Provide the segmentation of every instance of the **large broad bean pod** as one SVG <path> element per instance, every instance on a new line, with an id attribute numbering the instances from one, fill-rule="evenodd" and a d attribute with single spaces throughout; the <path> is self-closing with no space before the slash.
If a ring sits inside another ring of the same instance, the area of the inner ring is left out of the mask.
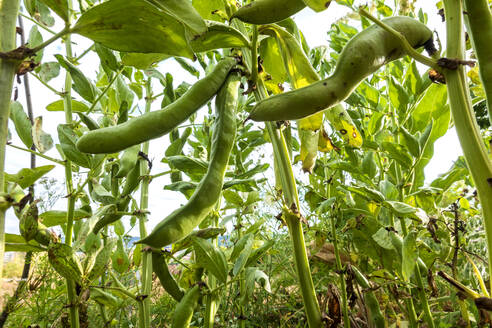
<path id="1" fill-rule="evenodd" d="M 239 77 L 236 73 L 232 73 L 228 78 L 218 93 L 216 100 L 216 120 L 214 126 L 212 138 L 212 146 L 209 166 L 206 174 L 187 204 L 176 210 L 158 224 L 148 236 L 138 242 L 154 247 L 159 248 L 175 242 L 185 237 L 195 229 L 212 209 L 221 195 L 225 173 L 235 137 L 236 132 L 235 111 L 237 106 L 240 81 Z"/>
<path id="2" fill-rule="evenodd" d="M 348 97 L 361 81 L 384 65 L 404 56 L 405 52 L 396 37 L 377 25 L 373 25 L 356 35 L 348 42 L 339 57 L 334 73 L 326 79 L 298 89 L 273 96 L 258 102 L 251 111 L 250 118 L 256 121 L 274 121 L 299 119 L 334 106 Z M 410 44 L 415 48 L 432 43 L 432 31 L 425 25 L 419 21 L 409 17 L 396 16 L 382 20 L 383 22 L 404 35 Z"/>
<path id="3" fill-rule="evenodd" d="M 171 104 L 160 110 L 147 113 L 124 123 L 114 126 L 90 131 L 81 137 L 78 141 L 76 146 L 82 152 L 95 154 L 98 153 L 115 153 L 134 145 L 165 135 L 182 123 L 212 98 L 218 91 L 224 82 L 231 69 L 236 63 L 235 58 L 225 58 L 217 64 L 213 71 L 208 75 L 194 84 L 183 96 Z"/>

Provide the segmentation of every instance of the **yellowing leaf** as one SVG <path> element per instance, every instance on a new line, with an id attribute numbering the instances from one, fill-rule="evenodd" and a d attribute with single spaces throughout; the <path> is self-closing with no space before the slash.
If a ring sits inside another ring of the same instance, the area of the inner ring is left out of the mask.
<path id="1" fill-rule="evenodd" d="M 335 129 L 341 134 L 343 139 L 350 147 L 354 147 L 358 148 L 361 147 L 363 141 L 361 136 L 359 132 L 355 126 L 352 120 L 342 105 L 339 104 L 325 111 L 325 115 Z"/>
<path id="2" fill-rule="evenodd" d="M 319 132 L 318 147 L 318 151 L 325 152 L 329 152 L 334 149 L 334 147 L 331 140 L 328 135 L 323 126 L 321 126 L 321 128 Z"/>

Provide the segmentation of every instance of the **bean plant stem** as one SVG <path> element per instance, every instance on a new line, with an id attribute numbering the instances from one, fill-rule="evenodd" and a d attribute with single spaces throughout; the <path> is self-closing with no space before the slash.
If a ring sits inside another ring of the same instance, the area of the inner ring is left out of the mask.
<path id="1" fill-rule="evenodd" d="M 478 196 L 482 209 L 482 213 L 487 239 L 489 259 L 489 273 L 492 272 L 492 258 L 491 254 L 492 248 L 492 163 L 491 163 L 477 124 L 469 95 L 469 91 L 466 82 L 464 68 L 460 65 L 457 70 L 443 69 L 443 73 L 446 79 L 446 83 L 448 90 L 448 97 L 454 123 L 467 165 L 469 169 L 477 190 Z M 461 0 L 444 0 L 444 5 L 446 21 L 447 37 L 447 55 L 449 58 L 464 59 L 464 33 L 462 29 L 463 20 L 462 15 L 463 9 Z"/>
<path id="2" fill-rule="evenodd" d="M 293 244 L 296 269 L 308 323 L 310 328 L 317 328 L 322 326 L 322 318 L 313 283 L 306 250 L 302 226 L 300 219 L 293 219 L 294 216 L 289 216 L 286 221 Z M 276 128 L 274 122 L 266 122 L 266 127 L 272 143 L 274 156 L 279 166 L 279 172 L 283 193 L 285 197 L 285 202 L 290 209 L 300 209 L 296 184 L 289 155 L 283 134 L 280 130 Z M 259 77 L 256 82 L 255 96 L 257 101 L 267 98 L 268 94 L 265 85 Z M 252 58 L 250 49 L 243 49 L 242 53 L 244 58 L 244 62 L 249 70 L 253 67 L 252 60 L 257 60 Z M 245 26 L 237 20 L 233 20 L 233 25 L 245 34 Z M 254 40 L 252 44 L 257 44 Z"/>
<path id="3" fill-rule="evenodd" d="M 485 92 L 489 116 L 489 120 L 492 125 L 492 47 L 491 43 L 492 37 L 492 13 L 489 7 L 489 2 L 486 0 L 464 0 L 465 11 L 464 20 L 479 66 L 479 72 L 483 87 Z"/>
<path id="4" fill-rule="evenodd" d="M 142 301 L 142 305 L 139 309 L 139 313 L 140 320 L 140 328 L 150 328 L 150 296 L 152 280 L 152 259 L 151 252 L 145 251 L 142 255 L 141 282 L 141 293 L 147 297 Z M 148 208 L 148 194 L 150 179 L 149 170 L 146 161 L 142 159 L 138 159 L 145 162 L 141 166 L 141 175 L 144 177 L 141 185 L 140 206 L 140 210 L 143 214 L 138 216 L 139 220 L 139 227 L 141 240 L 147 236 L 147 232 L 145 224 L 147 217 L 146 212 Z M 146 96 L 145 113 L 150 112 L 151 106 L 153 100 L 152 96 L 151 79 L 149 78 L 145 83 Z M 142 144 L 142 152 L 148 155 L 149 149 L 149 143 L 148 141 Z M 121 73 L 121 69 L 117 74 Z M 112 80 L 114 81 L 116 77 Z"/>
<path id="5" fill-rule="evenodd" d="M 18 62 L 0 59 L 0 193 L 5 191 L 4 171 L 6 146 L 8 131 L 8 122 L 10 110 L 10 102 L 14 78 Z M 16 42 L 16 21 L 19 8 L 19 0 L 0 0 L 0 52 L 5 52 L 14 49 Z M 5 248 L 5 210 L 0 210 L 0 281 L 2 277 L 4 252 Z"/>
<path id="6" fill-rule="evenodd" d="M 43 154 L 35 151 L 35 150 L 25 148 L 17 146 L 12 144 L 8 144 L 8 146 L 9 146 L 16 149 L 31 153 L 33 155 L 41 157 L 45 159 L 61 165 L 64 166 L 66 165 L 66 162 L 62 160 L 56 159 Z"/>
<path id="7" fill-rule="evenodd" d="M 350 322 L 348 312 L 347 296 L 345 280 L 339 251 L 338 244 L 338 240 L 336 230 L 336 226 L 335 215 L 330 215 L 332 234 L 334 249 L 335 256 L 336 260 L 337 271 L 339 271 L 340 283 L 341 287 L 342 299 L 342 308 L 344 319 L 344 328 L 350 328 Z M 336 212 L 338 213 L 338 209 Z"/>
<path id="8" fill-rule="evenodd" d="M 3 327 L 9 315 L 15 308 L 21 297 L 22 293 L 26 287 L 30 269 L 33 252 L 31 251 L 27 251 L 25 256 L 23 269 L 20 280 L 13 295 L 6 303 L 0 315 L 0 328 Z M 26 73 L 23 77 L 24 88 L 26 100 L 26 104 L 28 115 L 31 125 L 33 125 L 33 112 L 29 82 L 28 76 Z M 22 17 L 18 15 L 18 20 L 21 31 L 20 35 L 21 39 L 21 44 L 25 44 L 24 30 Z M 30 155 L 30 168 L 33 169 L 36 167 L 36 156 L 32 152 Z M 29 192 L 32 196 L 30 202 L 32 202 L 34 197 L 34 185 L 29 187 Z M 31 148 L 34 152 L 35 148 L 34 143 Z"/>
<path id="9" fill-rule="evenodd" d="M 71 161 L 67 159 L 65 167 L 65 179 L 67 194 L 67 211 L 66 220 L 67 224 L 65 234 L 65 243 L 69 246 L 71 246 L 73 238 L 73 219 L 75 203 L 75 195 L 73 192 L 73 182 Z M 71 327 L 74 328 L 79 328 L 79 314 L 76 294 L 75 291 L 75 283 L 73 280 L 67 279 L 67 292 L 69 303 Z M 67 70 L 66 74 L 63 101 L 64 104 L 65 120 L 67 124 L 72 124 L 72 106 L 71 97 L 72 79 L 70 74 Z M 64 38 L 66 54 L 68 58 L 72 58 L 72 51 L 70 35 L 65 33 Z M 69 14 L 66 26 L 70 26 L 72 4 L 72 0 L 67 0 Z"/>
<path id="10" fill-rule="evenodd" d="M 114 76 L 107 86 L 105 88 L 98 96 L 91 105 L 89 109 L 87 110 L 86 114 L 87 114 L 91 113 L 102 98 L 107 92 L 111 87 L 123 70 L 123 68 L 121 68 Z"/>

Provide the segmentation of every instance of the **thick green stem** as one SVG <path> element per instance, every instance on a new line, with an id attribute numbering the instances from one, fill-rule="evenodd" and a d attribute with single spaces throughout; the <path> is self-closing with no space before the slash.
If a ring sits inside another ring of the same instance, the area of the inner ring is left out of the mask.
<path id="1" fill-rule="evenodd" d="M 479 70 L 480 76 L 483 86 L 485 92 L 489 116 L 489 120 L 492 124 L 492 42 L 492 14 L 487 0 L 464 0 L 465 12 L 464 19 L 467 29 L 479 66 Z"/>
<path id="2" fill-rule="evenodd" d="M 330 220 L 331 218 L 331 224 L 333 241 L 335 257 L 336 259 L 336 263 L 337 271 L 339 271 L 340 281 L 342 296 L 342 308 L 344 319 L 344 328 L 350 328 L 350 322 L 348 312 L 347 296 L 346 287 L 343 271 L 339 250 L 338 245 L 338 240 L 336 230 L 336 224 L 334 215 L 331 215 Z"/>
<path id="3" fill-rule="evenodd" d="M 310 328 L 317 328 L 322 326 L 322 318 L 313 283 L 305 245 L 302 227 L 300 220 L 296 219 L 287 219 L 287 223 L 293 244 L 294 252 L 294 259 L 300 287 L 308 322 Z M 271 122 L 266 122 L 266 127 L 272 143 L 274 156 L 276 161 L 279 165 L 279 174 L 285 201 L 289 209 L 299 209 L 299 201 L 296 184 L 286 143 L 282 132 L 276 128 L 275 123 Z M 265 85 L 261 79 L 257 79 L 256 84 L 255 96 L 257 101 L 267 98 L 268 94 Z M 244 61 L 249 70 L 253 67 L 252 60 L 256 60 L 256 58 L 251 58 L 251 52 L 246 48 L 242 50 Z M 244 25 L 237 20 L 233 20 L 233 25 L 244 33 L 246 33 Z"/>
<path id="4" fill-rule="evenodd" d="M 147 297 L 141 302 L 141 307 L 139 304 L 139 318 L 144 320 L 139 320 L 139 327 L 144 328 L 150 328 L 150 296 L 152 281 L 152 256 L 151 252 L 147 251 L 142 253 L 141 284 L 141 293 Z M 140 210 L 142 213 L 146 213 L 148 206 L 148 194 L 150 179 L 149 172 L 146 161 L 141 167 L 141 175 L 144 177 L 141 185 L 140 206 Z M 151 81 L 149 78 L 146 83 L 146 100 L 145 113 L 150 112 L 152 100 L 152 94 Z M 147 235 L 147 232 L 145 224 L 147 218 L 147 214 L 139 215 L 139 223 L 140 237 L 144 239 Z M 149 149 L 149 143 L 147 140 L 142 147 L 142 152 L 148 155 Z"/>
<path id="5" fill-rule="evenodd" d="M 452 70 L 444 69 L 443 73 L 446 79 L 446 83 L 448 90 L 448 97 L 455 126 L 465 159 L 473 180 L 475 184 L 482 209 L 483 220 L 486 232 L 489 257 L 489 273 L 492 272 L 492 258 L 491 254 L 492 248 L 492 164 L 489 159 L 485 146 L 478 127 L 472 107 L 466 82 L 464 69 L 461 65 L 457 70 Z M 457 0 L 444 0 L 447 34 L 447 56 L 450 58 L 463 59 L 464 55 L 464 48 L 462 24 L 463 24 L 462 14 L 463 10 L 461 1 Z"/>
<path id="6" fill-rule="evenodd" d="M 71 160 L 67 160 L 65 167 L 65 179 L 67 195 L 67 211 L 66 220 L 67 224 L 65 234 L 65 243 L 70 246 L 71 246 L 73 238 L 73 220 L 75 204 L 75 196 L 73 187 L 72 170 Z M 79 328 L 80 325 L 79 320 L 79 314 L 77 301 L 77 297 L 75 291 L 75 284 L 73 280 L 67 280 L 67 293 L 70 306 L 70 319 L 72 328 Z M 65 120 L 67 124 L 72 124 L 72 104 L 71 97 L 72 79 L 70 73 L 66 72 L 63 102 L 64 104 Z M 65 44 L 66 56 L 71 59 L 72 56 L 72 51 L 70 35 L 65 35 L 64 40 Z M 68 3 L 69 11 L 72 7 L 72 2 L 69 0 Z M 68 26 L 71 22 L 66 22 Z"/>
<path id="7" fill-rule="evenodd" d="M 218 297 L 217 293 L 212 293 L 206 296 L 206 306 L 204 318 L 204 323 L 203 328 L 213 328 L 215 320 L 215 315 L 218 309 Z M 208 274 L 208 285 L 213 291 L 217 286 L 217 280 L 214 275 Z M 218 215 L 214 215 L 212 227 L 218 227 L 218 219 L 219 219 Z M 211 240 L 215 247 L 218 247 L 218 241 L 217 236 Z M 215 207 L 217 213 L 219 213 L 220 209 L 220 198 Z"/>
<path id="8" fill-rule="evenodd" d="M 4 184 L 5 146 L 7 141 L 9 113 L 10 111 L 10 101 L 15 73 L 18 63 L 14 61 L 8 61 L 0 58 L 0 193 L 5 191 Z M 11 50 L 15 47 L 16 27 L 16 23 L 19 6 L 19 0 L 0 0 L 0 53 Z M 0 281 L 2 277 L 4 252 L 5 248 L 5 210 L 0 210 Z"/>

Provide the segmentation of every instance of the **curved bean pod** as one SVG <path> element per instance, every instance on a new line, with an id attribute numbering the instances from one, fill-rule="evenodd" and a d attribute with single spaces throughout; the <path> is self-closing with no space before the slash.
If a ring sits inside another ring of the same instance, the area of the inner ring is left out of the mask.
<path id="1" fill-rule="evenodd" d="M 300 119 L 333 106 L 347 98 L 358 85 L 363 80 L 382 66 L 405 55 L 404 49 L 400 45 L 398 39 L 377 25 L 373 25 L 356 35 L 348 42 L 339 57 L 334 73 L 326 79 L 298 89 L 270 97 L 259 102 L 254 107 L 249 118 L 256 121 L 274 121 Z M 384 19 L 383 22 L 404 35 L 410 44 L 415 48 L 429 44 L 432 40 L 432 31 L 419 21 L 409 17 L 398 16 Z"/>
<path id="2" fill-rule="evenodd" d="M 168 293 L 178 302 L 182 299 L 184 295 L 184 291 L 178 284 L 170 272 L 165 257 L 163 253 L 159 251 L 152 251 L 152 264 L 153 270 L 156 274 L 162 286 L 165 290 Z"/>
<path id="3" fill-rule="evenodd" d="M 82 152 L 95 154 L 100 153 L 114 153 L 149 140 L 165 135 L 187 119 L 213 97 L 224 82 L 230 70 L 236 63 L 235 58 L 226 58 L 219 62 L 211 73 L 204 78 L 195 83 L 183 96 L 168 106 L 160 110 L 150 112 L 118 125 L 90 131 L 81 137 L 76 144 L 77 148 Z"/>
<path id="4" fill-rule="evenodd" d="M 235 111 L 237 107 L 240 80 L 238 75 L 235 73 L 230 75 L 218 93 L 215 106 L 217 115 L 213 130 L 210 163 L 206 174 L 187 204 L 176 210 L 160 222 L 147 237 L 137 242 L 145 244 L 157 248 L 163 247 L 175 242 L 187 236 L 195 227 L 199 225 L 215 205 L 221 194 L 224 178 L 230 154 L 234 141 L 236 132 Z"/>
<path id="5" fill-rule="evenodd" d="M 267 24 L 277 22 L 286 19 L 306 7 L 306 6 L 302 0 L 257 0 L 244 6 L 243 6 L 230 17 L 232 18 L 237 18 L 244 22 L 252 24 Z"/>
<path id="6" fill-rule="evenodd" d="M 172 328 L 185 328 L 189 327 L 193 315 L 194 309 L 197 306 L 200 295 L 200 286 L 197 284 L 186 292 L 186 293 L 176 307 L 173 317 Z"/>

